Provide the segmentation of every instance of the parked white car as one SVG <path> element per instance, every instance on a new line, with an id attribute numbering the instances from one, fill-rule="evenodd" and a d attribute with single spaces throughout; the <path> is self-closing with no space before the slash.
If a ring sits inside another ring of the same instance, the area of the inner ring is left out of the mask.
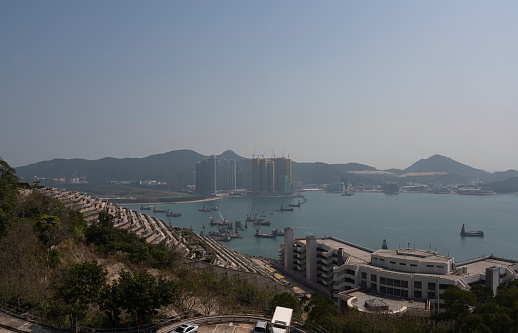
<path id="1" fill-rule="evenodd" d="M 188 324 L 183 324 L 177 327 L 173 332 L 174 333 L 194 333 L 198 332 L 198 325 L 194 324 L 186 323 Z"/>

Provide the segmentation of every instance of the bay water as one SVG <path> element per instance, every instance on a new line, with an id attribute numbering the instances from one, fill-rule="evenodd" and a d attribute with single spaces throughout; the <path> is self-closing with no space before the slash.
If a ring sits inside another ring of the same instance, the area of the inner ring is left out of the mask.
<path id="1" fill-rule="evenodd" d="M 265 219 L 271 221 L 271 226 L 261 226 L 261 233 L 269 233 L 276 229 L 282 230 L 286 227 L 293 227 L 295 238 L 303 238 L 310 234 L 317 237 L 331 236 L 375 250 L 380 249 L 384 238 L 387 242 L 389 249 L 404 248 L 408 247 L 436 251 L 441 254 L 453 256 L 456 262 L 489 254 L 510 259 L 518 259 L 518 194 L 479 196 L 448 194 L 422 194 L 406 193 L 394 194 L 372 193 L 356 193 L 348 198 L 338 193 L 314 192 L 303 192 L 307 202 L 292 211 L 279 212 L 282 203 L 285 208 L 290 204 L 296 204 L 300 198 L 254 198 L 222 199 L 203 203 L 199 202 L 168 204 L 158 204 L 157 208 L 180 212 L 182 217 L 169 218 L 163 213 L 154 213 L 153 210 L 141 212 L 158 218 L 177 227 L 191 228 L 198 233 L 218 230 L 216 226 L 210 226 L 209 216 L 220 222 L 223 216 L 233 222 L 240 219 L 244 226 L 247 215 L 266 215 Z M 254 237 L 256 230 L 249 221 L 247 230 L 241 231 L 242 239 L 234 239 L 224 244 L 242 253 L 270 258 L 277 258 L 279 246 L 283 241 L 283 237 L 269 238 Z M 460 237 L 461 224 L 466 224 L 466 230 L 484 230 L 484 237 Z M 204 204 L 217 206 L 220 211 L 200 212 Z M 136 211 L 140 211 L 140 205 L 122 205 Z"/>

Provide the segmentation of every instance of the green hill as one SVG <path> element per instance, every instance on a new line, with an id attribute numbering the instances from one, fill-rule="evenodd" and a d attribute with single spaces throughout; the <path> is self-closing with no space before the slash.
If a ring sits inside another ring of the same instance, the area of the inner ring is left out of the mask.
<path id="1" fill-rule="evenodd" d="M 359 183 L 370 183 L 371 178 L 347 173 L 349 171 L 354 171 L 377 170 L 373 167 L 357 163 L 337 164 L 328 164 L 319 162 L 313 163 L 300 163 L 292 162 L 292 177 L 293 181 L 305 184 L 326 184 L 338 182 L 340 181 L 341 177 L 346 177 L 350 183 L 354 184 Z"/>
<path id="2" fill-rule="evenodd" d="M 510 169 L 511 170 L 509 170 L 502 172 L 496 172 L 490 176 L 489 181 L 494 182 L 501 182 L 511 178 L 518 177 L 518 171 Z"/>
<path id="3" fill-rule="evenodd" d="M 515 177 L 499 182 L 491 182 L 486 184 L 486 186 L 492 189 L 497 193 L 514 193 L 518 192 L 518 177 Z"/>
<path id="4" fill-rule="evenodd" d="M 121 159 L 109 157 L 97 160 L 73 159 L 56 159 L 49 161 L 45 161 L 17 168 L 17 174 L 24 179 L 30 179 L 35 176 L 43 178 L 72 178 L 74 174 L 80 177 L 86 176 L 87 181 L 91 183 L 104 184 L 108 181 L 113 180 L 130 180 L 134 181 L 143 180 L 155 180 L 165 182 L 177 187 L 185 187 L 191 180 L 191 174 L 194 169 L 195 164 L 208 157 L 191 150 L 177 150 L 166 153 L 153 155 L 143 158 L 125 158 Z"/>
<path id="5" fill-rule="evenodd" d="M 416 162 L 406 169 L 405 168 L 405 173 L 412 172 L 446 172 L 449 174 L 455 174 L 463 176 L 463 178 L 474 178 L 482 180 L 489 179 L 490 173 L 483 170 L 477 169 L 458 162 L 450 158 L 444 156 L 438 155 L 434 155 L 426 159 L 422 159 Z"/>

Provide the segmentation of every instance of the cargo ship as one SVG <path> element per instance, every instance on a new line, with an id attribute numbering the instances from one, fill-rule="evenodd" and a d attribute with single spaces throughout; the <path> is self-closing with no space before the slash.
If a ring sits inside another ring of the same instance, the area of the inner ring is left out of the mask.
<path id="1" fill-rule="evenodd" d="M 206 206 L 204 203 L 204 206 L 202 208 L 198 209 L 200 212 L 209 212 L 216 211 L 219 209 L 216 207 L 212 207 Z"/>
<path id="2" fill-rule="evenodd" d="M 279 210 L 276 210 L 281 212 L 288 211 L 294 211 L 294 208 L 292 207 L 288 208 L 284 208 L 282 203 L 281 206 Z"/>
<path id="3" fill-rule="evenodd" d="M 467 236 L 482 237 L 484 236 L 484 232 L 480 230 L 476 231 L 465 231 L 465 226 L 463 223 L 460 234 L 462 236 Z"/>
<path id="4" fill-rule="evenodd" d="M 271 221 L 267 221 L 261 220 L 262 221 L 257 221 L 253 223 L 255 227 L 256 226 L 258 225 L 261 226 L 269 226 L 271 225 Z"/>
<path id="5" fill-rule="evenodd" d="M 256 229 L 255 237 L 270 238 L 275 238 L 276 236 L 275 232 L 274 231 L 270 233 L 261 233 L 259 228 Z"/>
<path id="6" fill-rule="evenodd" d="M 166 215 L 168 217 L 179 217 L 183 214 L 179 213 L 174 213 L 169 211 L 169 210 L 168 208 Z"/>

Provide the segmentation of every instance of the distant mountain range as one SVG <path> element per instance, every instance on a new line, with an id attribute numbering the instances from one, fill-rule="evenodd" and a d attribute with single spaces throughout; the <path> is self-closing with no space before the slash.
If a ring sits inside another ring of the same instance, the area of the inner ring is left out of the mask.
<path id="1" fill-rule="evenodd" d="M 63 178 L 70 179 L 75 175 L 79 177 L 86 176 L 87 182 L 103 184 L 112 180 L 152 180 L 163 181 L 177 188 L 182 188 L 191 183 L 192 175 L 196 163 L 209 157 L 190 150 L 176 150 L 166 153 L 153 155 L 143 158 L 105 158 L 97 160 L 75 159 L 56 159 L 36 163 L 16 168 L 17 175 L 24 179 L 29 180 L 36 176 L 40 178 Z M 434 155 L 426 159 L 419 160 L 404 170 L 392 169 L 381 172 L 374 167 L 357 163 L 337 164 L 317 163 L 302 163 L 292 162 L 292 181 L 304 184 L 322 184 L 338 182 L 342 177 L 346 177 L 352 185 L 363 184 L 379 184 L 385 182 L 395 182 L 406 183 L 410 181 L 415 182 L 429 183 L 433 181 L 438 181 L 444 184 L 464 182 L 468 179 L 477 179 L 487 182 L 500 182 L 513 177 L 518 177 L 518 171 L 510 170 L 503 172 L 490 173 L 458 162 L 450 158 L 439 155 Z M 244 158 L 228 150 L 216 157 L 220 159 L 232 159 L 239 160 Z"/>

